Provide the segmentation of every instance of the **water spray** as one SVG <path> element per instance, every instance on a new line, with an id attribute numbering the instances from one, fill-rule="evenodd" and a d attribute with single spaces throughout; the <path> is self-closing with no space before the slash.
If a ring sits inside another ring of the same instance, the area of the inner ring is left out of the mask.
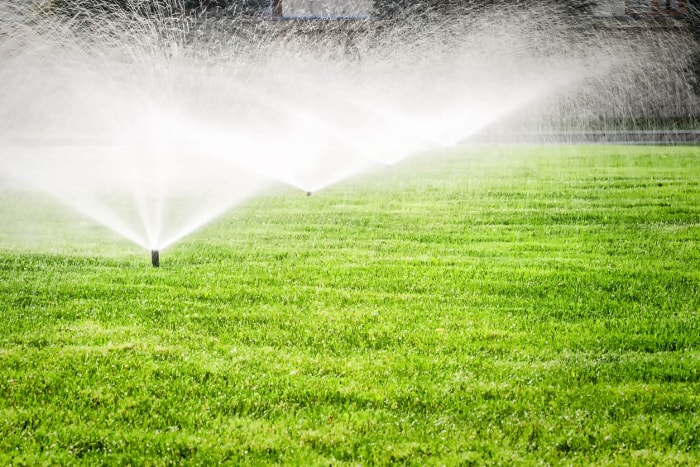
<path id="1" fill-rule="evenodd" d="M 273 184 L 284 181 L 307 196 L 383 163 L 391 170 L 409 156 L 447 151 L 440 148 L 472 136 L 476 142 L 519 140 L 521 135 L 587 131 L 612 122 L 661 122 L 666 118 L 700 116 L 700 98 L 694 95 L 687 67 L 698 48 L 696 39 L 682 27 L 640 21 L 632 28 L 617 29 L 618 22 L 544 2 L 515 2 L 476 10 L 469 2 L 444 2 L 463 5 L 450 15 L 419 14 L 412 8 L 385 21 L 358 23 L 357 33 L 333 21 L 314 21 L 310 29 L 296 22 L 289 29 L 280 22 L 227 21 L 227 34 L 209 34 L 219 26 L 216 19 L 191 22 L 188 16 L 141 8 L 131 0 L 111 13 L 36 15 L 36 2 L 0 0 L 0 64 L 0 94 L 0 179 L 15 178 L 21 188 L 44 192 L 152 253 L 152 267 L 159 267 L 159 248 L 165 248 Z M 18 21 L 2 21 L 7 6 L 22 13 Z M 357 51 L 347 56 L 346 33 Z M 337 0 L 326 4 L 372 4 Z"/>

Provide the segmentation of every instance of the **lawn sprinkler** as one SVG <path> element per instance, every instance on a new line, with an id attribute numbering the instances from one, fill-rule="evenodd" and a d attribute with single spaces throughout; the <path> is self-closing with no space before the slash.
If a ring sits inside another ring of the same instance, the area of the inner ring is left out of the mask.
<path id="1" fill-rule="evenodd" d="M 152 263 L 153 267 L 159 267 L 159 251 L 157 250 L 152 250 L 151 253 Z"/>
<path id="2" fill-rule="evenodd" d="M 306 195 L 308 196 L 306 197 L 310 197 L 312 194 L 312 192 L 311 191 L 307 191 Z"/>

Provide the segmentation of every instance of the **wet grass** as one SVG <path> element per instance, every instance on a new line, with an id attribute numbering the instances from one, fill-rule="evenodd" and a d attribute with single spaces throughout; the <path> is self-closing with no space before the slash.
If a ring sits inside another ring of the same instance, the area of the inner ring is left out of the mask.
<path id="1" fill-rule="evenodd" d="M 700 147 L 470 147 L 434 158 L 423 157 L 311 196 L 283 189 L 253 201 L 162 253 L 160 270 L 151 268 L 149 256 L 89 226 L 72 236 L 65 232 L 20 248 L 7 238 L 0 242 L 0 464 L 326 464 L 529 464 L 533 463 L 690 465 L 700 463 Z M 0 216 L 21 210 L 15 197 L 0 195 Z"/>

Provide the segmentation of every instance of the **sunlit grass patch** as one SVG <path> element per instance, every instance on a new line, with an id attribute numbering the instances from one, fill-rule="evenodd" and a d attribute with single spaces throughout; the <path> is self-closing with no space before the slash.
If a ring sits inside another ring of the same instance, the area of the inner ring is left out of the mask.
<path id="1" fill-rule="evenodd" d="M 3 463 L 170 463 L 416 464 L 499 463 L 694 464 L 700 456 L 700 275 L 694 266 L 700 262 L 700 164 L 697 147 L 566 146 L 526 147 L 473 147 L 413 161 L 317 192 L 311 197 L 283 188 L 255 200 L 161 253 L 161 269 L 151 268 L 148 254 L 116 241 L 106 255 L 100 251 L 111 235 L 90 230 L 97 238 L 63 253 L 50 236 L 15 245 L 8 236 L 0 241 L 0 457 Z M 3 212 L 10 223 L 20 214 Z"/>

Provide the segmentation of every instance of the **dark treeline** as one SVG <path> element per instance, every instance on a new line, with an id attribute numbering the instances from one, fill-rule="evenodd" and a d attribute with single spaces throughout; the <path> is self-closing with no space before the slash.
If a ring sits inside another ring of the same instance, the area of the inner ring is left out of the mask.
<path id="1" fill-rule="evenodd" d="M 261 14 L 270 7 L 271 0 L 49 0 L 46 4 L 50 10 L 72 13 L 83 11 L 101 11 L 105 12 L 128 9 L 146 13 L 154 11 L 197 11 L 224 10 L 232 13 L 256 15 Z M 500 5 L 509 5 L 532 6 L 531 2 L 527 0 L 374 0 L 375 17 L 382 19 L 390 19 L 405 16 L 407 11 L 413 14 L 454 14 L 464 10 L 477 11 L 482 8 L 491 8 Z M 594 0 L 551 0 L 552 5 L 567 10 L 573 14 L 586 14 L 590 12 Z"/>
<path id="2" fill-rule="evenodd" d="M 559 24 L 555 27 L 577 26 L 579 32 L 595 30 L 601 22 L 594 19 L 592 12 L 597 0 L 547 0 L 533 4 L 532 0 L 374 0 L 374 17 L 381 24 L 388 24 L 394 21 L 400 22 L 409 17 L 415 19 L 435 17 L 447 17 L 451 15 L 472 14 L 496 10 L 500 7 L 530 9 L 534 7 L 556 10 L 559 19 L 564 19 L 564 24 Z M 219 16 L 258 18 L 270 11 L 271 0 L 49 0 L 43 4 L 45 9 L 53 13 L 77 17 L 84 13 L 91 17 L 95 12 L 104 13 L 128 11 L 148 15 L 156 12 L 162 15 L 181 14 L 205 17 L 214 12 Z M 682 65 L 687 81 L 693 89 L 695 95 L 700 97 L 700 0 L 688 0 L 685 18 L 680 24 L 684 24 L 694 39 L 696 46 L 689 59 Z M 669 23 L 669 28 L 676 29 L 677 23 Z"/>
<path id="3" fill-rule="evenodd" d="M 375 0 L 374 4 L 375 16 L 380 19 L 390 19 L 405 16 L 407 11 L 413 14 L 452 14 L 467 10 L 472 11 L 501 5 L 513 5 L 532 6 L 531 0 Z M 224 8 L 233 9 L 244 12 L 251 12 L 262 11 L 269 6 L 271 0 L 186 0 L 188 8 L 198 9 L 217 8 Z M 574 14 L 589 13 L 594 0 L 552 0 L 553 5 L 565 8 Z"/>
<path id="4" fill-rule="evenodd" d="M 697 96 L 700 96 L 700 0 L 689 0 L 689 6 L 688 19 L 692 33 L 698 46 L 690 63 L 690 73 L 693 79 L 692 83 L 694 91 Z"/>
<path id="5" fill-rule="evenodd" d="M 489 8 L 497 7 L 501 5 L 529 7 L 533 6 L 531 1 L 523 0 L 423 0 L 419 1 L 405 0 L 375 0 L 375 10 L 378 17 L 385 18 L 399 17 L 407 11 L 443 14 L 454 14 L 464 10 L 476 11 Z M 575 15 L 590 13 L 594 0 L 551 0 L 552 5 L 565 10 Z"/>
<path id="6" fill-rule="evenodd" d="M 224 10 L 230 13 L 237 13 L 254 15 L 261 14 L 269 6 L 270 0 L 50 0 L 43 5 L 46 11 L 72 16 L 84 13 L 101 13 L 108 14 L 113 12 L 128 11 L 146 15 L 156 12 L 164 13 L 203 12 L 214 10 Z"/>

